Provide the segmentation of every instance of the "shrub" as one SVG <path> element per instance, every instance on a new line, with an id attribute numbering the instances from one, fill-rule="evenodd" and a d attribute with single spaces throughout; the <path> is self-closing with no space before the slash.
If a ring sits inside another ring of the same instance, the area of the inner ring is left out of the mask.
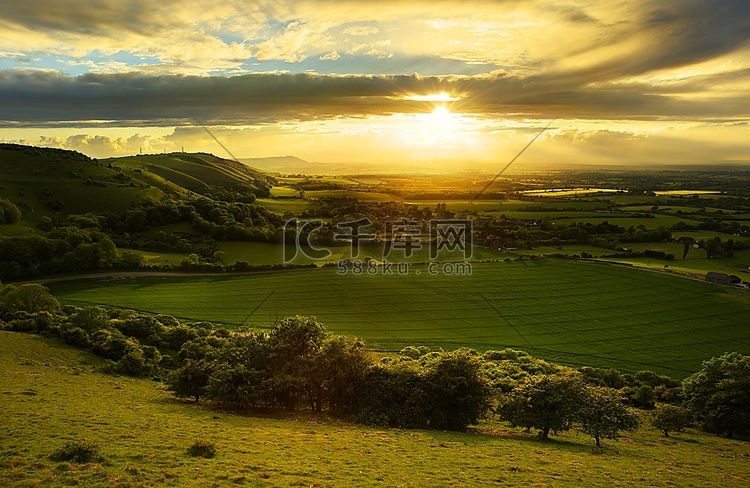
<path id="1" fill-rule="evenodd" d="M 88 348 L 91 346 L 91 342 L 88 333 L 80 327 L 74 327 L 72 328 L 68 328 L 63 330 L 61 335 L 64 340 L 69 344 L 77 346 L 84 348 Z"/>
<path id="2" fill-rule="evenodd" d="M 213 458 L 216 454 L 216 449 L 214 444 L 210 442 L 206 441 L 196 441 L 187 451 L 188 455 L 194 457 Z"/>
<path id="3" fill-rule="evenodd" d="M 652 425 L 661 431 L 664 435 L 668 437 L 670 432 L 680 432 L 691 423 L 691 416 L 689 411 L 681 407 L 669 405 L 665 405 L 659 407 L 654 414 L 651 421 Z"/>
<path id="4" fill-rule="evenodd" d="M 93 443 L 82 441 L 73 441 L 67 443 L 61 448 L 57 450 L 50 455 L 50 459 L 56 462 L 73 462 L 82 464 L 101 461 L 102 459 L 99 453 L 99 449 L 97 445 Z"/>

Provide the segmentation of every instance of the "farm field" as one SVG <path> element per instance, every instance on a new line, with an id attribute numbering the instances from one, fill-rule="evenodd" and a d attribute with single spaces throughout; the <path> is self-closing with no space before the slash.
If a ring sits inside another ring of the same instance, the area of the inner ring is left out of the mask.
<path id="1" fill-rule="evenodd" d="M 247 325 L 267 328 L 277 316 L 298 314 L 315 316 L 332 331 L 363 338 L 371 349 L 394 352 L 408 345 L 426 345 L 433 348 L 522 349 L 538 357 L 566 364 L 613 367 L 628 371 L 651 370 L 680 378 L 697 370 L 702 361 L 731 350 L 750 354 L 750 337 L 747 333 L 747 315 L 750 310 L 750 296 L 746 292 L 658 273 L 610 265 L 557 260 L 473 263 L 473 275 L 430 275 L 426 267 L 412 267 L 407 275 L 336 275 L 336 268 L 307 269 L 240 275 L 83 280 L 50 283 L 50 289 L 63 303 L 78 305 L 105 305 L 173 315 L 183 320 L 206 320 L 231 326 Z"/>
<path id="2" fill-rule="evenodd" d="M 334 264 L 343 259 L 353 259 L 350 246 L 319 246 L 325 251 L 318 251 L 307 247 L 303 247 L 304 254 L 300 252 L 295 252 L 295 246 L 289 244 L 283 248 L 278 244 L 272 243 L 241 241 L 226 241 L 218 243 L 218 249 L 225 253 L 224 264 L 231 264 L 237 261 L 244 261 L 252 265 L 283 264 L 285 259 L 290 259 L 293 264 L 329 263 Z M 513 258 L 514 254 L 474 246 L 471 260 L 491 260 Z M 430 261 L 429 248 L 425 244 L 422 248 L 414 250 L 412 256 L 406 258 L 395 250 L 391 261 L 422 263 Z M 360 244 L 360 256 L 355 259 L 363 260 L 366 256 L 381 262 L 384 252 L 384 244 Z M 441 251 L 441 257 L 448 259 L 464 259 L 463 251 L 445 251 Z M 322 257 L 326 250 L 331 253 L 327 258 L 315 259 L 310 256 L 318 256 Z"/>
<path id="3" fill-rule="evenodd" d="M 300 413 L 250 417 L 220 413 L 205 405 L 177 402 L 157 382 L 98 374 L 91 370 L 102 360 L 51 339 L 23 333 L 0 332 L 0 388 L 3 398 L 3 423 L 0 429 L 0 485 L 7 486 L 270 486 L 487 486 L 495 484 L 577 486 L 596 480 L 610 485 L 627 483 L 656 486 L 672 484 L 707 486 L 746 485 L 750 479 L 750 444 L 689 430 L 666 438 L 648 425 L 618 441 L 606 441 L 604 451 L 595 451 L 589 437 L 573 432 L 553 437 L 553 442 L 534 441 L 535 435 L 494 422 L 480 425 L 476 431 L 467 433 L 373 428 Z M 99 463 L 79 464 L 50 461 L 49 454 L 73 439 L 96 442 L 104 459 Z M 217 454 L 212 460 L 187 456 L 187 448 L 198 439 L 215 443 Z M 706 452 L 722 453 L 707 457 Z"/>

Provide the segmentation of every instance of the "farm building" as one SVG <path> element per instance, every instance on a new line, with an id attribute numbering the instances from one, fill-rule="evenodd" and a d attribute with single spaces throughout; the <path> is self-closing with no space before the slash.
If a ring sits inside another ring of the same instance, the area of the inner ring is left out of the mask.
<path id="1" fill-rule="evenodd" d="M 723 284 L 727 285 L 732 284 L 739 284 L 742 282 L 741 278 L 735 275 L 728 275 L 723 273 L 713 272 L 708 272 L 706 276 L 706 281 L 719 284 Z"/>

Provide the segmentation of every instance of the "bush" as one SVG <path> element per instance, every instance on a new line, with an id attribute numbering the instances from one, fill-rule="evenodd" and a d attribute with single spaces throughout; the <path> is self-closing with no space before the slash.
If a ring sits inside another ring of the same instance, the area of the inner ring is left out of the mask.
<path id="1" fill-rule="evenodd" d="M 86 331 L 79 327 L 74 327 L 72 328 L 68 328 L 63 330 L 61 335 L 63 339 L 66 343 L 88 349 L 91 345 L 89 335 Z"/>
<path id="2" fill-rule="evenodd" d="M 652 425 L 661 431 L 664 435 L 668 437 L 670 432 L 681 432 L 690 424 L 692 419 L 689 411 L 681 407 L 669 405 L 659 406 L 651 420 Z"/>
<path id="3" fill-rule="evenodd" d="M 82 464 L 101 461 L 102 459 L 99 453 L 99 449 L 97 445 L 93 443 L 82 441 L 73 441 L 67 443 L 61 448 L 52 453 L 49 457 L 52 461 L 59 462 L 72 462 Z"/>
<path id="4" fill-rule="evenodd" d="M 216 454 L 216 449 L 214 444 L 210 442 L 206 441 L 196 441 L 187 451 L 188 455 L 194 457 L 213 458 Z"/>

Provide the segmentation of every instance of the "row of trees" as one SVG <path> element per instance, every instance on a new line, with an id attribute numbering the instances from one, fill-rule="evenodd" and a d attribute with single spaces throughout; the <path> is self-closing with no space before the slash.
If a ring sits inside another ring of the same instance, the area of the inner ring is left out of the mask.
<path id="1" fill-rule="evenodd" d="M 667 435 L 695 418 L 705 430 L 728 436 L 750 436 L 750 357 L 732 353 L 707 361 L 701 370 L 681 383 L 645 370 L 630 376 L 616 370 L 585 367 L 577 370 L 536 359 L 521 351 L 508 350 L 480 352 L 466 349 L 450 352 L 435 352 L 425 347 L 409 347 L 394 355 L 376 360 L 358 339 L 330 334 L 314 318 L 298 316 L 278 320 L 268 331 L 218 329 L 208 323 L 181 323 L 171 316 L 139 314 L 128 310 L 108 310 L 97 307 L 62 307 L 46 288 L 37 284 L 0 286 L 0 329 L 52 335 L 106 358 L 108 371 L 135 376 L 161 376 L 177 397 L 208 400 L 225 409 L 242 410 L 261 408 L 306 409 L 346 417 L 367 424 L 401 427 L 461 430 L 494 413 L 512 425 L 538 429 L 542 438 L 574 427 L 591 435 L 597 442 L 638 426 L 638 417 L 627 405 L 652 408 L 656 399 L 677 405 L 657 408 L 653 424 Z"/>

